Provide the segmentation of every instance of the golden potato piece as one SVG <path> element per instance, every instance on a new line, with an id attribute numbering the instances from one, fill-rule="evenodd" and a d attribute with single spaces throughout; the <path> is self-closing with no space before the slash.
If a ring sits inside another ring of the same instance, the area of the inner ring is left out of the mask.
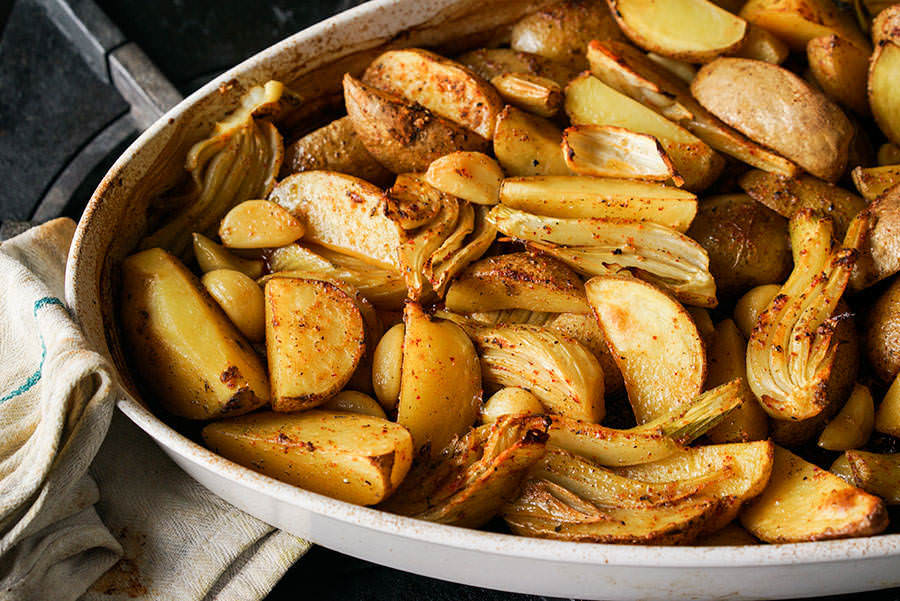
<path id="1" fill-rule="evenodd" d="M 562 131 L 550 121 L 508 105 L 498 117 L 493 143 L 494 154 L 506 173 L 511 176 L 554 175 L 567 175 L 571 173 L 565 162 L 560 146 L 562 139 Z"/>
<path id="2" fill-rule="evenodd" d="M 451 152 L 462 150 L 486 151 L 489 147 L 489 141 L 473 131 L 435 114 L 423 107 L 409 102 L 397 95 L 381 91 L 358 80 L 347 74 L 344 78 L 344 96 L 347 113 L 353 124 L 356 133 L 370 154 L 394 174 L 425 171 L 430 163 L 440 157 Z"/>
<path id="3" fill-rule="evenodd" d="M 706 354 L 703 342 L 690 316 L 679 303 L 656 287 L 635 278 L 619 276 L 597 276 L 586 282 L 586 293 L 623 376 L 630 403 L 639 424 L 650 421 L 677 407 L 684 405 L 699 395 L 706 377 Z"/>
<path id="4" fill-rule="evenodd" d="M 900 280 L 894 280 L 890 285 L 878 298 L 872 306 L 866 318 L 865 326 L 866 342 L 866 353 L 873 370 L 883 382 L 891 382 L 900 372 Z"/>
<path id="5" fill-rule="evenodd" d="M 523 253 L 513 253 L 490 257 L 469 265 L 450 286 L 445 297 L 445 305 L 448 310 L 465 313 L 490 311 L 504 309 L 523 309 L 535 311 L 582 313 L 591 312 L 585 298 L 583 285 L 578 275 L 564 264 L 551 258 Z"/>
<path id="6" fill-rule="evenodd" d="M 219 227 L 219 235 L 225 247 L 245 249 L 272 248 L 283 246 L 291 243 L 302 237 L 305 231 L 305 226 L 283 207 L 267 200 L 247 200 L 233 207 L 222 220 Z"/>
<path id="7" fill-rule="evenodd" d="M 589 422 L 599 422 L 605 415 L 603 373 L 595 356 L 575 340 L 536 326 L 518 324 L 514 325 L 475 328 L 470 334 L 480 354 L 482 375 L 486 383 L 499 387 L 519 387 L 528 390 L 538 398 L 549 413 L 558 414 Z"/>
<path id="8" fill-rule="evenodd" d="M 767 146 L 796 163 L 810 173 L 827 181 L 837 181 L 847 167 L 848 152 L 854 131 L 850 122 L 837 106 L 790 71 L 765 62 L 738 58 L 721 58 L 704 66 L 691 84 L 691 91 L 701 105 L 726 123 L 760 144 Z"/>
<path id="9" fill-rule="evenodd" d="M 510 43 L 513 50 L 534 53 L 564 63 L 580 70 L 586 67 L 584 56 L 586 47 L 591 40 L 625 39 L 605 3 L 592 0 L 567 0 L 555 3 L 520 20 L 512 28 Z"/>
<path id="10" fill-rule="evenodd" d="M 265 304 L 262 290 L 256 282 L 241 272 L 228 269 L 220 269 L 207 272 L 202 276 L 201 281 L 208 293 L 213 297 L 229 318 L 248 339 L 253 342 L 263 342 L 265 334 Z"/>
<path id="11" fill-rule="evenodd" d="M 810 69 L 817 83 L 828 96 L 843 106 L 852 110 L 860 115 L 865 116 L 870 113 L 869 104 L 866 94 L 866 85 L 868 69 L 869 52 L 835 34 L 810 40 L 806 49 Z"/>
<path id="12" fill-rule="evenodd" d="M 416 453 L 426 452 L 433 460 L 456 438 L 462 435 L 476 422 L 482 399 L 480 365 L 472 343 L 460 327 L 449 321 L 430 318 L 416 303 L 407 303 L 404 313 L 405 330 L 401 374 L 401 382 L 397 421 L 412 433 Z"/>
<path id="13" fill-rule="evenodd" d="M 401 228 L 383 213 L 385 194 L 380 189 L 369 183 L 352 176 L 328 171 L 310 171 L 294 174 L 281 181 L 272 192 L 270 199 L 285 208 L 305 223 L 306 227 L 305 239 L 342 252 L 366 259 L 386 268 L 398 269 L 397 250 L 400 244 Z"/>
<path id="14" fill-rule="evenodd" d="M 782 447 L 775 446 L 772 474 L 768 484 L 760 496 L 741 512 L 740 523 L 754 536 L 766 542 L 775 543 L 803 542 L 873 535 L 882 531 L 888 526 L 888 518 L 884 505 L 880 499 L 848 484 L 836 476 L 802 459 Z"/>
<path id="15" fill-rule="evenodd" d="M 732 320 L 726 319 L 718 324 L 708 346 L 708 371 L 706 387 L 712 388 L 740 378 L 739 394 L 743 404 L 726 416 L 722 422 L 706 434 L 713 443 L 743 442 L 766 439 L 768 435 L 768 419 L 746 382 L 746 341 Z"/>
<path id="16" fill-rule="evenodd" d="M 445 193 L 476 204 L 485 205 L 497 204 L 500 185 L 504 175 L 502 170 L 495 160 L 483 153 L 460 151 L 443 156 L 430 164 L 424 178 L 432 186 Z"/>
<path id="17" fill-rule="evenodd" d="M 258 278 L 263 275 L 264 263 L 261 259 L 247 259 L 236 256 L 220 245 L 199 233 L 193 233 L 193 250 L 198 266 L 204 273 L 220 269 L 228 269 L 238 271 L 254 279 Z"/>
<path id="18" fill-rule="evenodd" d="M 378 185 L 386 185 L 393 175 L 386 169 L 368 152 L 356 133 L 351 119 L 345 116 L 309 133 L 295 141 L 285 149 L 285 155 L 281 170 L 281 176 L 286 177 L 293 173 L 304 171 L 324 170 L 333 171 L 355 176 Z"/>
<path id="19" fill-rule="evenodd" d="M 894 454 L 882 454 L 856 450 L 848 450 L 842 457 L 846 458 L 852 480 L 851 484 L 855 485 L 869 493 L 881 497 L 887 505 L 900 505 L 900 460 L 900 455 Z"/>
<path id="20" fill-rule="evenodd" d="M 571 82 L 566 89 L 565 110 L 573 124 L 587 124 L 616 126 L 653 136 L 660 142 L 673 164 L 678 175 L 683 178 L 685 188 L 695 191 L 705 189 L 717 178 L 724 166 L 724 159 L 714 151 L 704 142 L 680 126 L 604 83 L 599 79 L 589 74 L 583 74 Z"/>
<path id="21" fill-rule="evenodd" d="M 614 126 L 576 125 L 565 130 L 563 134 L 563 151 L 566 163 L 570 170 L 580 175 L 662 181 L 673 180 L 677 185 L 684 182 L 676 173 L 671 161 L 663 148 L 653 136 L 638 133 Z"/>
<path id="22" fill-rule="evenodd" d="M 330 282 L 297 278 L 273 278 L 265 284 L 266 342 L 270 377 L 273 392 L 272 407 L 275 411 L 298 411 L 322 404 L 339 391 L 351 378 L 365 351 L 365 327 L 361 313 L 353 298 Z"/>
<path id="23" fill-rule="evenodd" d="M 509 48 L 484 48 L 468 52 L 458 57 L 457 61 L 465 66 L 487 81 L 491 81 L 495 77 L 509 73 L 523 73 L 537 76 L 555 81 L 562 88 L 577 74 L 577 70 L 565 64 L 534 53 L 517 51 Z"/>
<path id="24" fill-rule="evenodd" d="M 738 57 L 759 60 L 774 64 L 781 64 L 787 59 L 790 50 L 786 43 L 765 29 L 754 24 L 748 24 L 743 44 L 733 55 Z"/>
<path id="25" fill-rule="evenodd" d="M 867 287 L 900 271 L 900 186 L 893 186 L 859 213 L 849 227 L 847 237 L 850 246 L 859 251 L 857 268 L 853 275 L 852 287 L 857 290 Z"/>
<path id="26" fill-rule="evenodd" d="M 412 48 L 385 52 L 375 59 L 366 70 L 362 80 L 365 84 L 402 97 L 427 109 L 433 113 L 450 120 L 476 133 L 486 139 L 492 139 L 497 114 L 503 109 L 503 104 L 497 92 L 490 84 L 462 65 L 427 50 Z"/>
<path id="27" fill-rule="evenodd" d="M 537 115 L 548 118 L 556 115 L 562 106 L 563 98 L 561 87 L 552 79 L 526 73 L 504 73 L 491 79 L 491 83 L 497 90 L 504 101 L 510 104 Z"/>
<path id="28" fill-rule="evenodd" d="M 381 418 L 341 411 L 312 410 L 299 413 L 286 414 L 266 412 L 211 423 L 203 429 L 203 439 L 207 446 L 215 452 L 250 469 L 314 492 L 361 505 L 373 505 L 384 500 L 401 484 L 409 469 L 413 459 L 412 439 L 404 427 Z"/>
<path id="29" fill-rule="evenodd" d="M 122 292 L 120 308 L 123 329 L 132 364 L 140 380 L 168 412 L 191 419 L 210 419 L 252 411 L 269 401 L 269 384 L 264 365 L 246 340 L 202 287 L 197 278 L 172 255 L 160 249 L 150 249 L 128 257 L 122 264 Z"/>
<path id="30" fill-rule="evenodd" d="M 896 83 L 900 74 L 900 34 L 896 34 L 893 39 L 878 45 L 871 59 L 868 76 L 868 97 L 872 113 L 878 125 L 887 138 L 894 143 L 900 143 L 900 94 L 897 89 Z"/>
<path id="31" fill-rule="evenodd" d="M 665 2 L 655 2 L 648 0 L 608 0 L 611 11 L 623 32 L 636 44 L 647 50 L 668 57 L 691 62 L 706 62 L 735 50 L 740 47 L 744 40 L 747 24 L 744 20 L 706 0 L 672 0 Z"/>
<path id="32" fill-rule="evenodd" d="M 754 286 L 783 282 L 790 272 L 792 263 L 787 222 L 783 217 L 744 194 L 731 194 L 705 198 L 687 234 L 701 245 L 708 253 L 710 260 L 710 271 L 715 279 L 718 293 L 727 296 L 735 296 Z"/>
<path id="33" fill-rule="evenodd" d="M 504 415 L 522 416 L 529 415 L 540 415 L 545 413 L 543 406 L 538 398 L 530 392 L 522 388 L 514 387 L 504 387 L 492 395 L 485 403 L 481 410 L 480 417 L 481 424 L 489 424 L 494 422 Z"/>
<path id="34" fill-rule="evenodd" d="M 851 173 L 855 185 L 860 194 L 868 201 L 872 202 L 891 188 L 900 184 L 900 164 L 890 164 L 881 166 L 868 168 L 856 167 Z"/>
<path id="35" fill-rule="evenodd" d="M 534 176 L 528 177 L 506 178 L 500 187 L 500 201 L 504 206 L 548 217 L 619 219 L 634 221 L 649 221 L 669 227 L 680 232 L 686 231 L 697 213 L 697 197 L 690 192 L 662 184 L 621 179 L 580 176 Z"/>
<path id="36" fill-rule="evenodd" d="M 818 446 L 833 451 L 842 451 L 859 448 L 867 443 L 872 432 L 874 424 L 874 404 L 871 393 L 865 386 L 857 384 L 847 402 L 838 414 L 826 427 L 819 437 Z"/>
<path id="37" fill-rule="evenodd" d="M 801 52 L 805 50 L 807 43 L 814 38 L 835 34 L 863 48 L 869 47 L 868 42 L 862 34 L 851 16 L 843 11 L 836 5 L 828 0 L 748 0 L 740 11 L 740 16 L 747 21 L 771 32 L 789 44 L 793 50 Z"/>
<path id="38" fill-rule="evenodd" d="M 383 419 L 387 419 L 386 415 L 380 404 L 370 396 L 364 393 L 352 390 L 344 390 L 334 396 L 321 406 L 322 410 L 339 411 L 371 416 Z"/>
<path id="39" fill-rule="evenodd" d="M 796 178 L 786 178 L 764 171 L 754 170 L 743 175 L 738 181 L 741 188 L 751 197 L 786 218 L 791 218 L 802 209 L 811 209 L 821 214 L 830 216 L 834 223 L 835 235 L 839 238 L 843 237 L 853 219 L 866 205 L 865 201 L 857 195 L 834 185 L 808 175 L 803 175 Z"/>

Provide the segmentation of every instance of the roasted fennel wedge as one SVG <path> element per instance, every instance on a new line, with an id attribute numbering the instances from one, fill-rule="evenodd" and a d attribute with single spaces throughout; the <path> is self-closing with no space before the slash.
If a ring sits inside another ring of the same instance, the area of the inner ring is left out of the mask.
<path id="1" fill-rule="evenodd" d="M 791 275 L 758 319 L 747 347 L 747 367 L 748 383 L 766 412 L 775 419 L 799 421 L 818 416 L 828 405 L 827 385 L 838 348 L 834 333 L 837 323 L 832 315 L 847 285 L 854 266 L 856 252 L 851 249 L 832 249 L 832 227 L 830 218 L 816 217 L 811 211 L 803 210 L 790 220 L 790 232 L 795 262 Z"/>
<path id="2" fill-rule="evenodd" d="M 607 219 L 545 217 L 499 205 L 490 210 L 489 218 L 499 231 L 509 236 L 528 242 L 531 247 L 561 260 L 584 275 L 606 275 L 629 269 L 634 275 L 668 289 L 682 302 L 700 306 L 716 306 L 715 283 L 709 271 L 709 259 L 707 253 L 698 243 L 673 229 L 655 223 Z"/>
<path id="3" fill-rule="evenodd" d="M 545 454 L 547 421 L 543 416 L 502 416 L 492 424 L 481 426 L 472 430 L 453 445 L 450 452 L 430 464 L 422 463 L 413 469 L 390 500 L 379 507 L 390 512 L 436 522 L 468 527 L 479 527 L 497 514 L 501 507 L 514 498 L 528 469 Z"/>
<path id="4" fill-rule="evenodd" d="M 433 289 L 442 298 L 453 279 L 471 263 L 479 259 L 487 250 L 494 241 L 497 231 L 494 225 L 487 218 L 487 207 L 472 205 L 464 202 L 456 227 L 424 264 L 424 273 Z"/>

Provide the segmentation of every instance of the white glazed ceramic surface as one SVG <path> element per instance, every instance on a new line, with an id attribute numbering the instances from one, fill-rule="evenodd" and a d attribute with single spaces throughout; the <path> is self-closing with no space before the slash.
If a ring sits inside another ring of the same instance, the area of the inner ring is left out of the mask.
<path id="1" fill-rule="evenodd" d="M 155 417 L 136 397 L 126 394 L 118 406 L 190 475 L 224 499 L 271 524 L 335 550 L 395 568 L 457 582 L 517 592 L 589 599 L 746 599 L 815 596 L 900 586 L 900 535 L 803 544 L 719 548 L 618 546 L 539 540 L 438 525 L 349 504 L 292 487 L 233 464 L 189 440 Z M 115 360 L 126 383 L 115 327 L 112 297 L 117 261 L 134 246 L 143 231 L 147 202 L 178 174 L 187 148 L 235 105 L 245 87 L 274 78 L 313 86 L 328 77 L 303 77 L 305 73 L 390 40 L 419 44 L 444 42 L 449 32 L 456 36 L 516 18 L 514 12 L 532 1 L 506 0 L 502 7 L 479 0 L 382 0 L 366 4 L 299 33 L 244 62 L 189 97 L 147 131 L 119 159 L 96 192 L 78 228 L 68 264 L 65 295 L 90 340 Z M 459 17 L 461 5 L 483 11 L 480 15 Z"/>

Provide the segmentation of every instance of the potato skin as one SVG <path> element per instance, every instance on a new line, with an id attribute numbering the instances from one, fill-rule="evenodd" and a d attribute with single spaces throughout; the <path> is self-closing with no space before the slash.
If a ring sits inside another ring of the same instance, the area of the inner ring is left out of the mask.
<path id="1" fill-rule="evenodd" d="M 701 202 L 697 214 L 687 234 L 702 245 L 710 256 L 710 270 L 715 279 L 718 292 L 724 296 L 733 296 L 759 285 L 783 282 L 790 273 L 792 262 L 786 219 L 744 194 L 734 194 L 711 197 Z"/>
<path id="2" fill-rule="evenodd" d="M 831 182 L 837 181 L 847 166 L 849 148 L 854 131 L 851 123 L 838 107 L 796 75 L 776 65 L 753 60 L 734 58 L 720 58 L 702 67 L 691 85 L 691 91 L 704 108 L 755 141 L 770 147 L 816 176 Z"/>
<path id="3" fill-rule="evenodd" d="M 894 279 L 890 286 L 884 291 L 872 307 L 867 319 L 865 336 L 866 353 L 877 375 L 885 382 L 890 382 L 900 371 L 900 279 Z"/>
<path id="4" fill-rule="evenodd" d="M 421 106 L 411 104 L 398 96 L 384 92 L 367 85 L 348 74 L 344 78 L 344 92 L 346 108 L 355 130 L 366 149 L 384 166 L 395 173 L 418 172 L 425 171 L 430 163 L 440 157 L 455 151 L 468 150 L 487 152 L 490 146 L 489 141 L 474 132 L 434 114 Z"/>

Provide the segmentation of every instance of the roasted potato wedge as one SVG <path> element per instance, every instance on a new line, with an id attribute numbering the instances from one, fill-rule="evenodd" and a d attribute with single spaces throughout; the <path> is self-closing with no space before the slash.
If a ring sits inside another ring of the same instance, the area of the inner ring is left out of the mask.
<path id="1" fill-rule="evenodd" d="M 857 268 L 853 275 L 852 287 L 857 290 L 864 288 L 891 276 L 900 270 L 900 185 L 889 189 L 859 213 L 848 228 L 848 245 L 859 251 L 859 258 Z"/>
<path id="2" fill-rule="evenodd" d="M 562 106 L 563 98 L 561 86 L 551 79 L 526 73 L 504 73 L 493 78 L 491 82 L 505 102 L 537 115 L 548 118 L 555 116 Z"/>
<path id="3" fill-rule="evenodd" d="M 828 0 L 748 0 L 739 12 L 740 16 L 747 21 L 771 32 L 789 44 L 793 50 L 803 52 L 810 40 L 828 35 L 835 34 L 863 48 L 869 47 L 868 42 L 860 31 L 852 17 Z"/>
<path id="4" fill-rule="evenodd" d="M 353 298 L 330 282 L 298 278 L 273 278 L 265 284 L 266 341 L 270 377 L 273 392 L 271 404 L 274 411 L 298 411 L 320 405 L 343 388 L 355 371 L 365 351 L 365 325 L 359 308 Z"/>
<path id="5" fill-rule="evenodd" d="M 261 259 L 248 259 L 236 256 L 225 248 L 199 233 L 193 233 L 193 244 L 194 256 L 201 271 L 205 272 L 221 269 L 228 269 L 238 271 L 254 279 L 258 278 L 263 275 L 264 263 Z"/>
<path id="6" fill-rule="evenodd" d="M 387 185 L 391 180 L 392 174 L 379 163 L 368 151 L 357 135 L 351 119 L 345 116 L 301 137 L 286 148 L 284 160 L 281 169 L 281 176 L 286 177 L 295 172 L 321 170 L 334 171 L 355 176 L 378 185 Z"/>
<path id="7" fill-rule="evenodd" d="M 444 155 L 458 150 L 471 150 L 485 152 L 490 144 L 488 140 L 475 132 L 452 121 L 435 114 L 422 106 L 410 103 L 401 97 L 367 85 L 348 74 L 344 77 L 344 95 L 347 112 L 357 135 L 370 154 L 389 170 L 397 174 L 424 171 L 431 162 Z"/>
<path id="8" fill-rule="evenodd" d="M 656 3 L 646 0 L 608 0 L 611 11 L 623 32 L 638 46 L 666 57 L 693 62 L 707 62 L 721 55 L 730 53 L 742 46 L 748 25 L 744 20 L 706 0 L 679 0 L 662 3 Z"/>
<path id="9" fill-rule="evenodd" d="M 577 274 L 564 264 L 551 258 L 522 252 L 490 257 L 469 265 L 450 286 L 445 297 L 445 305 L 448 310 L 462 313 L 491 311 L 505 309 L 521 309 L 565 313 L 590 313 L 590 308 L 585 298 L 583 285 Z"/>
<path id="10" fill-rule="evenodd" d="M 565 130 L 563 134 L 563 151 L 566 163 L 570 170 L 580 175 L 660 181 L 673 180 L 677 185 L 684 182 L 676 173 L 672 163 L 662 146 L 653 136 L 638 133 L 614 126 L 576 125 Z"/>
<path id="11" fill-rule="evenodd" d="M 429 110 L 433 113 L 460 125 L 487 139 L 492 139 L 497 114 L 503 109 L 503 104 L 497 92 L 490 84 L 462 65 L 432 52 L 416 48 L 387 51 L 375 59 L 366 70 L 362 80 L 365 84 L 402 97 Z"/>
<path id="12" fill-rule="evenodd" d="M 817 177 L 832 182 L 840 178 L 847 166 L 848 152 L 854 132 L 853 126 L 837 106 L 790 71 L 765 62 L 738 58 L 721 58 L 702 67 L 691 84 L 691 91 L 701 105 L 720 119 L 756 142 L 769 147 Z"/>
<path id="13" fill-rule="evenodd" d="M 403 341 L 403 352 L 397 422 L 410 430 L 417 454 L 423 453 L 435 459 L 456 437 L 463 435 L 476 422 L 482 399 L 480 364 L 471 340 L 460 327 L 449 321 L 430 318 L 416 303 L 407 303 L 404 313 L 405 331 Z"/>
<path id="14" fill-rule="evenodd" d="M 678 302 L 656 287 L 635 278 L 619 276 L 596 276 L 586 283 L 587 298 L 594 311 L 623 376 L 630 403 L 639 424 L 645 423 L 687 403 L 699 395 L 706 377 L 706 353 L 703 342 L 690 316 Z"/>
<path id="15" fill-rule="evenodd" d="M 895 144 L 900 143 L 900 94 L 897 89 L 896 82 L 900 72 L 900 33 L 897 29 L 900 24 L 900 9 L 895 5 L 880 14 L 873 25 L 873 36 L 876 42 L 876 47 L 869 64 L 868 81 L 868 96 L 872 113 L 878 125 L 887 138 Z"/>
<path id="16" fill-rule="evenodd" d="M 494 155 L 509 176 L 569 175 L 571 172 L 567 166 L 560 148 L 562 140 L 562 131 L 550 121 L 508 105 L 498 117 L 493 143 Z"/>
<path id="17" fill-rule="evenodd" d="M 504 206 L 548 217 L 619 219 L 634 221 L 651 221 L 671 228 L 680 232 L 685 232 L 696 215 L 697 207 L 696 195 L 674 187 L 653 183 L 610 178 L 599 178 L 584 176 L 533 176 L 527 177 L 509 178 L 503 181 L 500 190 L 500 201 Z"/>
<path id="18" fill-rule="evenodd" d="M 206 273 L 202 276 L 201 281 L 205 289 L 216 301 L 232 322 L 250 342 L 263 342 L 265 334 L 265 305 L 262 289 L 253 279 L 238 271 L 227 269 L 218 269 Z"/>
<path id="19" fill-rule="evenodd" d="M 810 209 L 832 218 L 836 237 L 843 238 L 852 220 L 866 205 L 865 201 L 857 195 L 834 185 L 808 175 L 803 175 L 796 178 L 786 178 L 764 171 L 754 170 L 743 175 L 738 181 L 741 188 L 751 197 L 786 218 L 790 218 L 802 209 Z"/>
<path id="20" fill-rule="evenodd" d="M 460 151 L 443 156 L 430 164 L 423 178 L 432 186 L 445 193 L 476 204 L 485 205 L 497 204 L 500 185 L 504 175 L 502 170 L 495 160 L 483 153 Z"/>
<path id="21" fill-rule="evenodd" d="M 465 66 L 485 80 L 490 81 L 495 77 L 508 73 L 525 73 L 553 80 L 562 88 L 573 78 L 577 75 L 578 71 L 570 66 L 531 52 L 522 52 L 507 48 L 485 48 L 466 53 L 457 58 L 457 61 Z"/>
<path id="22" fill-rule="evenodd" d="M 377 417 L 341 411 L 312 410 L 299 413 L 284 414 L 265 412 L 211 423 L 203 429 L 204 443 L 215 452 L 246 467 L 291 484 L 345 501 L 365 505 L 373 505 L 386 499 L 401 483 L 409 470 L 413 457 L 412 440 L 408 431 L 400 425 Z"/>
<path id="23" fill-rule="evenodd" d="M 867 443 L 874 427 L 874 403 L 870 391 L 864 386 L 857 384 L 847 402 L 835 418 L 830 421 L 818 439 L 818 446 L 831 451 L 841 451 L 860 448 Z"/>
<path id="24" fill-rule="evenodd" d="M 875 373 L 883 382 L 892 382 L 900 371 L 900 279 L 895 279 L 890 285 L 878 298 L 872 306 L 867 316 L 865 325 L 866 331 L 866 354 Z"/>
<path id="25" fill-rule="evenodd" d="M 795 175 L 799 168 L 791 161 L 752 141 L 727 125 L 704 108 L 693 97 L 688 86 L 694 74 L 685 81 L 658 64 L 656 60 L 627 44 L 613 41 L 600 42 L 596 41 L 590 44 L 587 54 L 592 73 L 608 85 L 649 107 L 682 126 L 713 148 L 758 168 L 789 176 Z"/>
<path id="26" fill-rule="evenodd" d="M 624 382 L 603 334 L 592 312 L 587 313 L 571 313 L 549 314 L 549 318 L 542 324 L 547 328 L 574 339 L 578 341 L 595 355 L 604 373 L 604 389 L 607 396 L 619 393 L 624 390 Z"/>
<path id="27" fill-rule="evenodd" d="M 565 0 L 553 4 L 522 19 L 513 26 L 511 33 L 510 44 L 513 50 L 532 53 L 563 63 L 579 70 L 586 68 L 584 56 L 586 47 L 592 39 L 625 39 L 609 9 L 604 3 L 594 0 Z"/>
<path id="28" fill-rule="evenodd" d="M 882 498 L 887 505 L 900 505 L 900 454 L 882 454 L 856 450 L 848 450 L 842 457 L 846 459 L 853 485 Z"/>
<path id="29" fill-rule="evenodd" d="M 601 421 L 605 414 L 603 372 L 595 356 L 575 340 L 539 327 L 520 324 L 515 325 L 475 328 L 470 333 L 480 355 L 482 373 L 485 383 L 500 387 L 519 387 L 530 391 L 541 401 L 548 413 L 559 414 L 592 423 Z"/>
<path id="30" fill-rule="evenodd" d="M 787 44 L 767 30 L 754 24 L 748 24 L 744 41 L 740 47 L 733 55 L 738 57 L 759 60 L 774 64 L 782 64 L 787 58 L 791 50 Z"/>
<path id="31" fill-rule="evenodd" d="M 703 200 L 687 234 L 701 245 L 707 252 L 710 262 L 710 271 L 715 279 L 717 292 L 730 298 L 754 286 L 783 282 L 790 272 L 792 261 L 786 219 L 744 194 L 730 194 L 710 197 Z"/>
<path id="32" fill-rule="evenodd" d="M 599 79 L 589 74 L 583 74 L 570 82 L 566 89 L 565 110 L 573 124 L 587 124 L 616 126 L 656 137 L 672 162 L 678 175 L 684 180 L 684 185 L 688 190 L 696 191 L 705 189 L 719 176 L 725 164 L 724 159 L 701 140 L 683 128 L 604 83 Z"/>
<path id="33" fill-rule="evenodd" d="M 204 420 L 245 413 L 261 407 L 269 401 L 269 382 L 262 362 L 245 339 L 195 277 L 177 258 L 161 249 L 150 249 L 128 257 L 122 264 L 122 294 L 120 304 L 121 319 L 129 354 L 140 380 L 167 411 L 181 417 Z"/>
<path id="34" fill-rule="evenodd" d="M 270 199 L 285 208 L 302 221 L 306 227 L 304 239 L 349 254 L 366 259 L 386 268 L 399 269 L 397 252 L 401 238 L 401 228 L 384 214 L 385 194 L 377 187 L 353 176 L 327 171 L 311 171 L 294 174 L 281 181 L 272 192 Z"/>
<path id="35" fill-rule="evenodd" d="M 813 39 L 808 42 L 806 49 L 810 70 L 821 89 L 836 102 L 860 115 L 865 116 L 870 113 L 869 103 L 866 94 L 866 85 L 870 52 L 835 34 Z"/>
<path id="36" fill-rule="evenodd" d="M 883 502 L 876 497 L 848 484 L 838 477 L 804 460 L 782 447 L 775 446 L 772 474 L 768 484 L 762 494 L 741 512 L 740 519 L 742 525 L 755 537 L 769 543 L 784 543 L 814 541 L 872 535 L 883 531 L 887 525 L 887 515 Z"/>
<path id="37" fill-rule="evenodd" d="M 900 184 L 900 164 L 892 164 L 868 168 L 856 167 L 851 173 L 855 185 L 860 194 L 868 201 L 872 202 L 891 188 Z"/>
<path id="38" fill-rule="evenodd" d="M 252 249 L 280 247 L 292 243 L 302 237 L 306 231 L 304 225 L 281 205 L 265 200 L 247 200 L 235 206 L 223 217 L 219 227 L 219 236 L 226 248 Z"/>

